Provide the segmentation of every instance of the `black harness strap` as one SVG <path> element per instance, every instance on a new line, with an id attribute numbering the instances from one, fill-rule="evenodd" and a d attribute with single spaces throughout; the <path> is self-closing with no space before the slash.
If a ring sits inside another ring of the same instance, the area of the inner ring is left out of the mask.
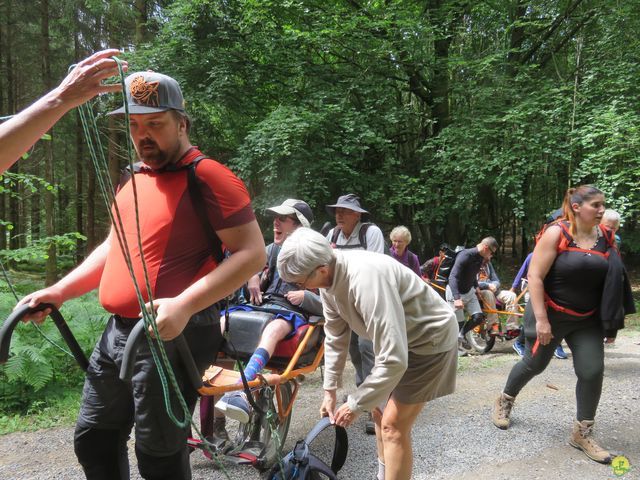
<path id="1" fill-rule="evenodd" d="M 175 166 L 172 164 L 165 167 L 164 171 L 171 172 L 186 170 L 187 174 L 187 187 L 192 205 L 211 247 L 211 254 L 218 265 L 224 260 L 224 253 L 222 247 L 222 242 L 210 224 L 206 209 L 204 197 L 197 178 L 196 169 L 199 162 L 209 157 L 203 155 L 199 155 L 189 164 L 185 166 Z M 133 163 L 133 171 L 127 166 L 121 177 L 118 187 L 119 191 L 130 179 L 132 174 L 141 172 L 144 164 L 140 162 Z"/>
<path id="2" fill-rule="evenodd" d="M 202 155 L 197 157 L 187 167 L 187 172 L 188 188 L 191 200 L 204 232 L 207 237 L 212 248 L 212 255 L 218 265 L 223 261 L 224 257 L 222 246 L 222 242 L 210 224 L 206 210 L 204 197 L 198 182 L 196 172 L 197 164 L 202 160 L 208 158 Z"/>
<path id="3" fill-rule="evenodd" d="M 367 250 L 367 246 L 366 233 L 368 229 L 372 224 L 371 222 L 363 222 L 359 231 L 358 236 L 359 244 L 349 245 L 337 245 L 337 241 L 341 231 L 342 231 L 340 227 L 336 226 L 333 230 L 332 237 L 330 242 L 334 248 L 341 249 L 360 249 Z"/>

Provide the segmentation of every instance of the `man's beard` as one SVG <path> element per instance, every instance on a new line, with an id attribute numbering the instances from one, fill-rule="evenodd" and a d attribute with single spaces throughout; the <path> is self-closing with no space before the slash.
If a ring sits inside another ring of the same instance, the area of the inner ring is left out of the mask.
<path id="1" fill-rule="evenodd" d="M 159 169 L 171 163 L 177 162 L 180 158 L 177 158 L 179 150 L 179 145 L 170 151 L 168 150 L 161 150 L 157 144 L 157 143 L 150 139 L 140 140 L 137 146 L 138 154 L 139 157 L 145 164 L 154 169 Z M 153 150 L 144 150 L 145 146 L 153 147 Z"/>

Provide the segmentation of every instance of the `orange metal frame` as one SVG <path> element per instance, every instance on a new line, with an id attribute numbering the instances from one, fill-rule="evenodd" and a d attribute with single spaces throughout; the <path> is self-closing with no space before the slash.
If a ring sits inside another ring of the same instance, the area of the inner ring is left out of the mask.
<path id="1" fill-rule="evenodd" d="M 510 315 L 520 317 L 524 316 L 524 307 L 520 305 L 519 301 L 524 295 L 529 287 L 525 287 L 525 289 L 516 297 L 515 302 L 519 311 L 517 312 L 513 312 L 502 310 L 498 310 L 487 305 L 483 298 L 481 299 L 483 306 L 482 311 L 485 313 L 490 313 Z"/>
<path id="2" fill-rule="evenodd" d="M 322 328 L 322 325 L 310 325 L 292 357 L 284 370 L 267 366 L 271 373 L 260 375 L 254 380 L 248 382 L 249 388 L 256 388 L 267 385 L 274 386 L 278 405 L 278 415 L 282 419 L 289 415 L 298 392 L 299 384 L 296 379 L 301 375 L 313 373 L 321 363 L 324 352 L 324 342 L 320 345 L 312 363 L 304 367 L 296 368 L 299 359 L 304 351 L 316 328 Z M 234 370 L 213 365 L 205 373 L 203 377 L 203 386 L 197 390 L 202 396 L 220 396 L 227 392 L 239 390 L 244 388 L 240 381 L 240 373 Z M 294 384 L 291 398 L 284 412 L 281 397 L 280 385 L 290 381 Z"/>
<path id="3" fill-rule="evenodd" d="M 482 310 L 486 313 L 491 313 L 511 315 L 522 317 L 523 315 L 524 309 L 519 302 L 526 292 L 528 288 L 527 286 L 516 298 L 516 304 L 518 308 L 519 312 L 512 312 L 501 310 L 494 309 L 490 307 L 482 299 L 483 306 Z M 431 282 L 427 282 L 431 287 L 436 288 L 442 291 L 446 290 L 445 288 Z"/>

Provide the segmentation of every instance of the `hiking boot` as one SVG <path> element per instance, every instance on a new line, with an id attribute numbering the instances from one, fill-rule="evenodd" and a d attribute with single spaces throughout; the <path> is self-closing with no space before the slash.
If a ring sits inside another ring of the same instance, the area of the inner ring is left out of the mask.
<path id="1" fill-rule="evenodd" d="M 523 357 L 525 352 L 525 345 L 516 341 L 513 345 L 512 347 L 515 352 L 521 357 Z"/>
<path id="2" fill-rule="evenodd" d="M 241 391 L 227 392 L 215 405 L 216 408 L 222 412 L 225 416 L 244 424 L 248 423 L 250 418 L 251 408 L 246 396 L 245 392 Z"/>
<path id="3" fill-rule="evenodd" d="M 501 429 L 507 429 L 510 424 L 510 417 L 515 398 L 502 392 L 495 402 L 492 414 L 492 420 L 495 426 Z"/>
<path id="4" fill-rule="evenodd" d="M 566 353 L 563 349 L 561 344 L 559 344 L 554 352 L 554 356 L 559 359 L 567 359 L 568 357 Z"/>
<path id="5" fill-rule="evenodd" d="M 612 457 L 609 452 L 602 448 L 593 438 L 592 433 L 594 421 L 584 420 L 582 422 L 574 421 L 573 429 L 569 444 L 574 447 L 584 452 L 588 457 L 597 462 L 605 464 L 611 464 Z"/>

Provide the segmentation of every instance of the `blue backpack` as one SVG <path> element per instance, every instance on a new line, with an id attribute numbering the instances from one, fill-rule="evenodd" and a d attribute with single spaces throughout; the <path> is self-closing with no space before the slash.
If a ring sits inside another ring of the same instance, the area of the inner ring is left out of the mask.
<path id="1" fill-rule="evenodd" d="M 291 452 L 287 454 L 281 462 L 276 464 L 269 473 L 268 480 L 319 480 L 326 478 L 333 480 L 337 480 L 337 474 L 344 464 L 348 449 L 348 439 L 346 430 L 342 427 L 331 424 L 328 417 L 323 417 L 307 435 L 304 440 L 299 440 Z M 329 468 L 322 460 L 310 452 L 310 445 L 320 433 L 328 427 L 335 427 L 335 441 L 332 462 Z"/>

